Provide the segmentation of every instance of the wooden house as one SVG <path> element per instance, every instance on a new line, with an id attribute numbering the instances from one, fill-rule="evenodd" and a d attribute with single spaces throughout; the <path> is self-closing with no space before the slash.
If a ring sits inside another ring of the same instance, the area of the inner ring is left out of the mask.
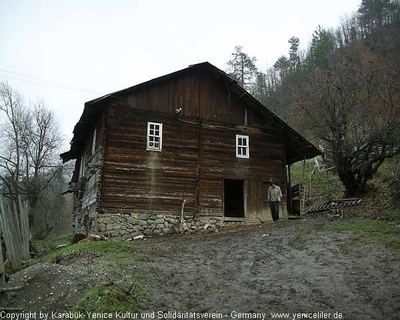
<path id="1" fill-rule="evenodd" d="M 122 238 L 126 238 L 141 234 L 165 234 L 171 232 L 181 213 L 188 227 L 194 229 L 209 225 L 266 221 L 271 219 L 267 195 L 270 180 L 276 180 L 284 193 L 281 209 L 281 216 L 286 217 L 287 165 L 320 154 L 316 148 L 255 98 L 224 72 L 209 63 L 205 62 L 184 69 L 96 99 L 85 103 L 83 113 L 75 128 L 70 150 L 61 155 L 64 162 L 76 159 L 71 189 L 74 193 L 74 215 L 75 231 L 81 233 L 92 232 Z"/>

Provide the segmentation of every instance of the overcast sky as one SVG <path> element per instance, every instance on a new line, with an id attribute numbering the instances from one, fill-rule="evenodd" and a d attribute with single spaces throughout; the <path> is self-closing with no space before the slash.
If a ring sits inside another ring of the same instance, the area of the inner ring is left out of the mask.
<path id="1" fill-rule="evenodd" d="M 72 137 L 73 127 L 81 116 L 85 102 L 105 94 L 119 90 L 186 67 L 191 64 L 207 61 L 224 70 L 236 45 L 243 45 L 245 53 L 258 58 L 257 66 L 263 71 L 272 66 L 279 56 L 288 54 L 290 37 L 295 36 L 299 38 L 301 48 L 307 49 L 312 33 L 319 24 L 329 29 L 338 26 L 342 18 L 356 12 L 361 0 L 214 0 L 164 0 L 153 0 L 0 0 L 0 81 L 6 81 L 23 95 L 26 101 L 42 98 L 48 108 L 54 110 L 65 137 L 65 150 Z"/>

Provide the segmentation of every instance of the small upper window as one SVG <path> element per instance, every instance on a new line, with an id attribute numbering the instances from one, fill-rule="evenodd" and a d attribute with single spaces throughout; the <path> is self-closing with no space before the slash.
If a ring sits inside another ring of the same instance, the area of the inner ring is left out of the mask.
<path id="1" fill-rule="evenodd" d="M 236 157 L 243 158 L 249 158 L 249 136 L 245 135 L 236 135 Z"/>
<path id="2" fill-rule="evenodd" d="M 162 149 L 162 123 L 160 123 L 148 122 L 147 135 L 147 150 L 152 150 L 161 151 Z"/>

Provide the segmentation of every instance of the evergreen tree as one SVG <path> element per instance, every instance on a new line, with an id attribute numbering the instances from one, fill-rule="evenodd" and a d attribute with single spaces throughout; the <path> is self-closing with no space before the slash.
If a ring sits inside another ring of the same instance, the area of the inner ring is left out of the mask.
<path id="1" fill-rule="evenodd" d="M 268 90 L 267 85 L 266 74 L 262 72 L 257 72 L 256 81 L 255 86 L 254 95 L 261 103 L 266 104 L 267 99 L 268 95 Z"/>
<path id="2" fill-rule="evenodd" d="M 358 13 L 360 14 L 360 21 L 362 25 L 364 30 L 369 34 L 375 29 L 381 27 L 386 21 L 388 11 L 390 11 L 391 4 L 391 0 L 362 0 Z"/>
<path id="3" fill-rule="evenodd" d="M 300 59 L 298 53 L 299 46 L 300 42 L 299 38 L 292 36 L 288 41 L 288 42 L 290 45 L 289 53 L 289 57 L 290 65 L 291 69 L 296 69 L 300 64 Z"/>
<path id="4" fill-rule="evenodd" d="M 278 72 L 280 79 L 281 83 L 283 83 L 287 74 L 288 74 L 290 66 L 290 62 L 287 58 L 287 57 L 283 55 L 284 56 L 279 57 L 278 59 L 273 66 L 274 69 Z"/>
<path id="5" fill-rule="evenodd" d="M 336 40 L 334 34 L 330 31 L 326 30 L 319 25 L 312 35 L 312 39 L 307 58 L 307 64 L 310 70 L 312 70 L 316 68 L 325 69 L 328 67 L 330 57 L 331 57 L 337 48 L 336 44 Z"/>
<path id="6" fill-rule="evenodd" d="M 235 46 L 235 52 L 232 53 L 232 59 L 227 62 L 228 67 L 227 72 L 230 76 L 236 80 L 242 87 L 249 91 L 253 93 L 256 81 L 258 71 L 256 65 L 256 57 L 251 57 L 247 54 L 243 52 L 243 46 Z"/>

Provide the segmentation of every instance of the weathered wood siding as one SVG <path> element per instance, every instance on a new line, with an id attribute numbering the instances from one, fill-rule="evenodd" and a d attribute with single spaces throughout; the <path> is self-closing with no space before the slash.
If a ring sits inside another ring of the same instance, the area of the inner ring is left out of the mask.
<path id="1" fill-rule="evenodd" d="M 203 76 L 188 76 L 165 83 L 149 87 L 133 94 L 127 99 L 127 105 L 133 109 L 160 112 L 171 114 L 175 114 L 177 107 L 182 109 L 181 117 L 186 118 L 198 118 L 232 124 L 244 124 L 245 105 L 238 99 L 230 95 L 228 88 L 211 77 Z"/>
<path id="2" fill-rule="evenodd" d="M 93 127 L 90 128 L 90 133 L 84 147 L 84 157 L 80 159 L 80 173 L 81 177 L 84 177 L 85 181 L 82 199 L 82 208 L 83 210 L 96 203 L 99 184 L 100 171 L 103 154 L 104 134 L 102 117 L 100 117 Z M 93 146 L 93 141 L 96 144 Z"/>
<path id="3" fill-rule="evenodd" d="M 275 136 L 263 134 L 262 130 L 247 128 L 247 130 L 235 127 L 224 127 L 208 125 L 201 129 L 202 150 L 200 160 L 201 165 L 200 198 L 200 205 L 202 214 L 219 215 L 223 214 L 223 204 L 222 199 L 224 179 L 231 179 L 249 181 L 245 186 L 245 195 L 247 194 L 245 213 L 247 218 L 256 207 L 261 207 L 267 195 L 267 192 L 258 192 L 256 197 L 253 192 L 253 184 L 262 184 L 273 178 L 277 180 L 281 186 L 284 182 L 283 157 L 283 145 L 281 139 Z M 249 135 L 250 158 L 246 159 L 236 157 L 236 134 Z"/>
<path id="4" fill-rule="evenodd" d="M 134 93 L 125 101 L 111 102 L 105 111 L 107 120 L 104 161 L 102 172 L 102 201 L 101 210 L 108 213 L 179 213 L 183 199 L 186 199 L 185 213 L 223 216 L 224 179 L 246 180 L 245 189 L 246 217 L 254 217 L 265 212 L 266 183 L 272 176 L 280 183 L 284 191 L 284 156 L 283 141 L 275 129 L 259 119 L 260 115 L 248 109 L 248 125 L 245 127 L 245 110 L 247 106 L 238 98 L 232 95 L 226 86 L 210 77 L 202 76 L 191 76 L 155 85 Z M 163 123 L 162 144 L 162 151 L 146 151 L 147 121 Z M 236 134 L 248 135 L 250 143 L 250 159 L 236 158 Z M 182 108 L 180 115 L 174 115 L 177 108 Z"/>
<path id="5" fill-rule="evenodd" d="M 83 149 L 81 153 L 81 157 L 76 160 L 74 174 L 73 172 L 72 184 L 74 184 L 73 213 L 73 225 L 75 233 L 86 233 L 90 227 L 88 224 L 90 219 L 90 215 L 96 214 L 101 197 L 100 196 L 101 167 L 103 158 L 104 144 L 104 135 L 105 123 L 103 117 L 100 115 L 92 125 L 88 127 L 88 132 Z M 95 223 L 95 219 L 91 220 Z M 96 135 L 95 140 L 94 140 L 94 135 Z M 93 140 L 95 143 L 93 147 Z"/>
<path id="6" fill-rule="evenodd" d="M 183 199 L 187 199 L 185 211 L 190 212 L 196 212 L 196 192 L 198 145 L 196 125 L 179 121 L 170 115 L 156 112 L 143 112 L 136 110 L 135 112 L 129 107 L 116 106 L 109 109 L 106 148 L 103 172 L 103 209 L 108 212 L 130 213 L 147 211 L 152 212 L 178 212 Z M 147 121 L 159 122 L 163 123 L 163 136 L 162 151 L 146 151 Z"/>

